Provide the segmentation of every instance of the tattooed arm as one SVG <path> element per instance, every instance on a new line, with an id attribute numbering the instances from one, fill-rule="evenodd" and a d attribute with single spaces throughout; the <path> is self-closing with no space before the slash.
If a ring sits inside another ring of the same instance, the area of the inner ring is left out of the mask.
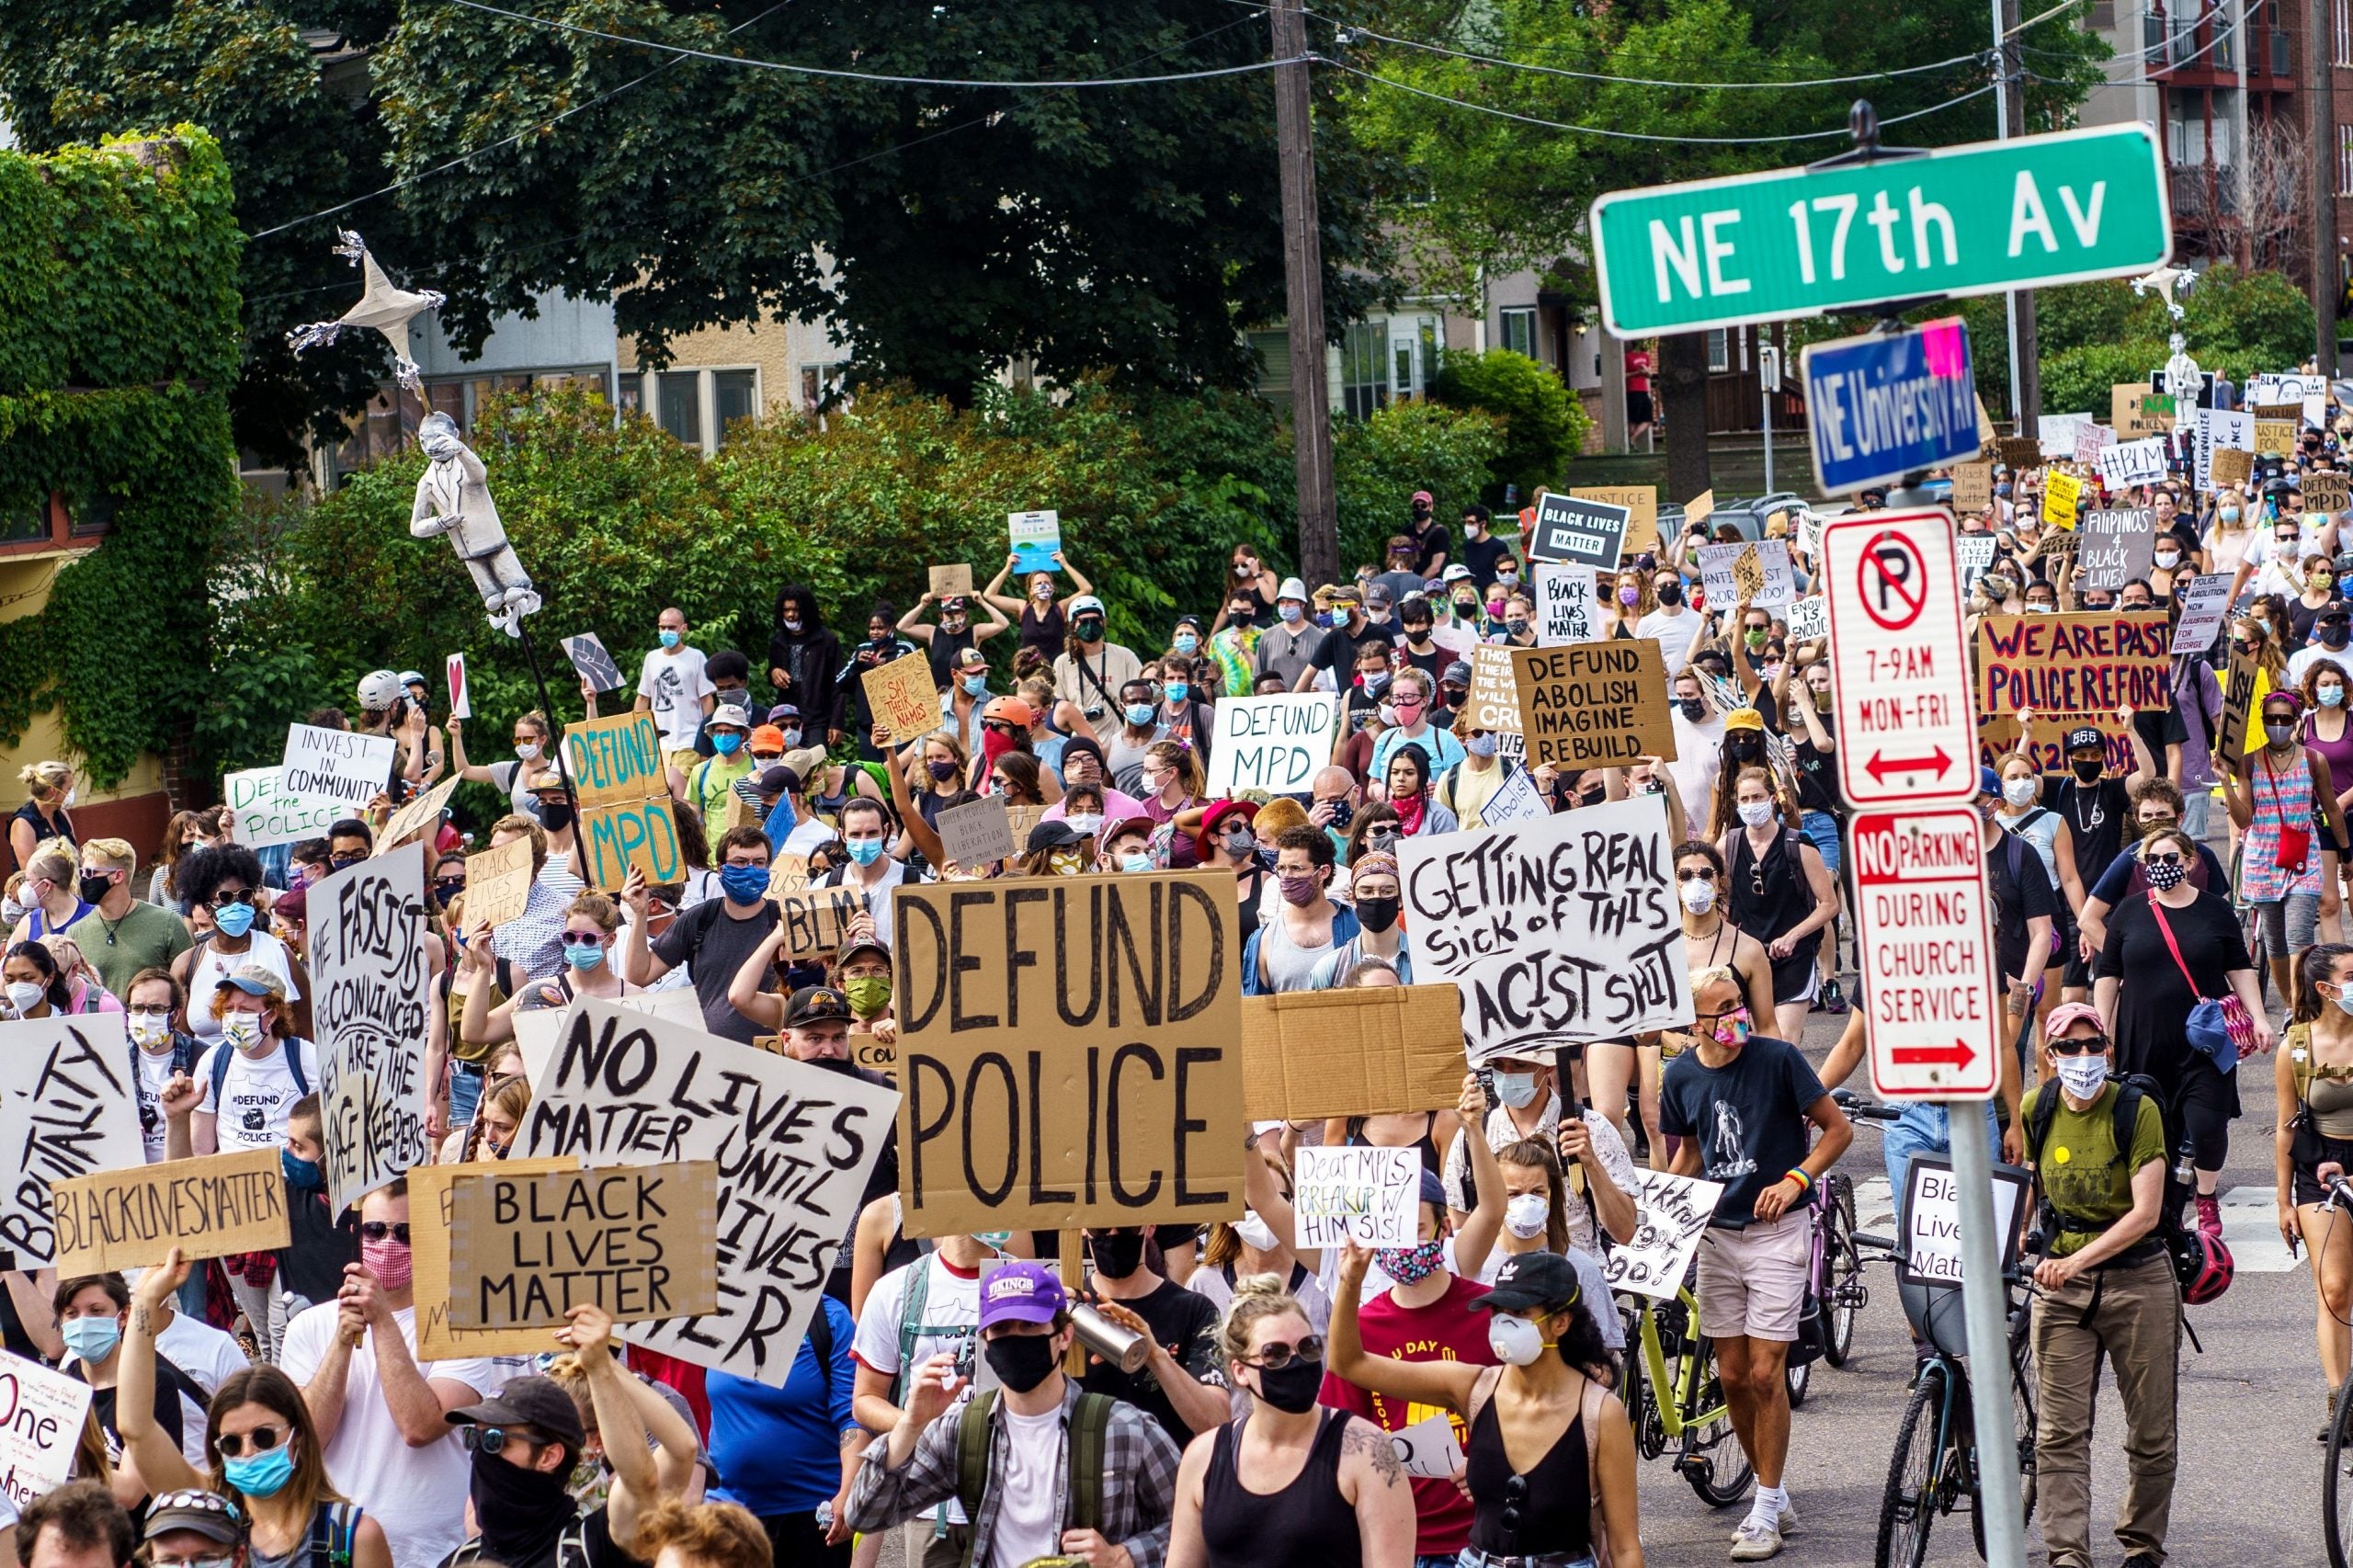
<path id="1" fill-rule="evenodd" d="M 1359 1416 L 1346 1416 L 1338 1478 L 1343 1495 L 1351 1502 L 1358 1520 L 1364 1568 L 1410 1568 L 1416 1534 L 1414 1496 L 1390 1434 Z"/>

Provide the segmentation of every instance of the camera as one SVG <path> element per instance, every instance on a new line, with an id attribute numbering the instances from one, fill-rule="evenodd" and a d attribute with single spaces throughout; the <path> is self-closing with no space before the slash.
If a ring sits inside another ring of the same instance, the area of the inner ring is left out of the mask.
<path id="1" fill-rule="evenodd" d="M 1100 721 L 1106 710 L 1102 705 L 1097 704 L 1086 707 L 1082 710 L 1083 717 L 1090 722 Z"/>

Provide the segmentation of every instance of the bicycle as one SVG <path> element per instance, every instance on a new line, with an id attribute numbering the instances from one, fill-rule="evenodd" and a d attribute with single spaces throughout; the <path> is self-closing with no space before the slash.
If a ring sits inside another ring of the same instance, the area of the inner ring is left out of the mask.
<path id="1" fill-rule="evenodd" d="M 1812 1324 L 1820 1338 L 1820 1357 L 1835 1368 L 1845 1368 L 1851 1353 L 1856 1318 L 1869 1297 L 1861 1279 L 1862 1261 L 1856 1245 L 1856 1210 L 1852 1180 L 1843 1173 L 1832 1172 L 1822 1179 L 1813 1209 L 1807 1284 L 1801 1314 L 1802 1335 Z M 1813 1359 L 1798 1362 L 1794 1358 L 1785 1369 L 1785 1382 L 1792 1410 L 1802 1405 L 1810 1390 Z"/>
<path id="2" fill-rule="evenodd" d="M 1688 1272 L 1672 1299 L 1662 1301 L 1644 1296 L 1618 1303 L 1629 1347 L 1620 1392 L 1642 1458 L 1657 1459 L 1672 1442 L 1681 1445 L 1674 1468 L 1710 1507 L 1723 1508 L 1744 1498 L 1754 1478 L 1753 1469 L 1735 1435 L 1722 1391 L 1712 1341 L 1699 1332 L 1699 1308 Z"/>
<path id="3" fill-rule="evenodd" d="M 2353 1568 L 2353 1475 L 2348 1475 L 2348 1467 L 2353 1467 L 2353 1379 L 2348 1379 L 2339 1393 L 2333 1410 L 2323 1478 L 2324 1533 L 2331 1568 Z M 2353 1185 L 2341 1176 L 2329 1184 L 2329 1202 L 2348 1216 L 2353 1216 Z"/>

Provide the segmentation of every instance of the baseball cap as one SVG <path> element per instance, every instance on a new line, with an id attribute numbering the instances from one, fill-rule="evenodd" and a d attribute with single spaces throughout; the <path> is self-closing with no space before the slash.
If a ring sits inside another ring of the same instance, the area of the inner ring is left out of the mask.
<path id="1" fill-rule="evenodd" d="M 762 771 L 756 785 L 762 793 L 774 795 L 801 790 L 801 780 L 799 773 L 788 765 L 778 764 Z"/>
<path id="2" fill-rule="evenodd" d="M 1473 678 L 1472 667 L 1467 661 L 1456 660 L 1449 663 L 1440 674 L 1441 684 L 1458 684 L 1468 686 Z"/>
<path id="3" fill-rule="evenodd" d="M 952 661 L 952 666 L 958 670 L 986 669 L 988 663 L 987 656 L 977 648 L 969 646 L 959 651 Z"/>
<path id="4" fill-rule="evenodd" d="M 1461 562 L 1452 562 L 1446 566 L 1441 574 L 1441 581 L 1448 584 L 1471 578 L 1472 574 L 1469 567 Z"/>
<path id="5" fill-rule="evenodd" d="M 1411 496 L 1411 502 L 1434 504 L 1434 496 L 1428 490 L 1416 490 Z"/>
<path id="6" fill-rule="evenodd" d="M 216 991 L 232 986 L 248 994 L 283 1001 L 286 997 L 285 981 L 274 971 L 257 963 L 248 963 L 224 975 L 216 984 Z"/>
<path id="7" fill-rule="evenodd" d="M 888 961 L 892 956 L 889 948 L 876 937 L 869 937 L 846 939 L 838 949 L 835 960 L 836 969 L 861 954 L 871 953 L 879 955 Z"/>
<path id="8" fill-rule="evenodd" d="M 2070 729 L 2065 737 L 2063 750 L 2069 753 L 2084 749 L 2100 748 L 2104 751 L 2106 740 L 2097 727 L 2086 725 Z"/>
<path id="9" fill-rule="evenodd" d="M 1391 590 L 1386 586 L 1377 583 L 1365 589 L 1364 601 L 1367 608 L 1386 609 L 1392 607 L 1393 599 Z"/>
<path id="10" fill-rule="evenodd" d="M 1516 1255 L 1504 1260 L 1490 1291 L 1470 1302 L 1474 1309 L 1518 1313 L 1539 1308 L 1557 1308 L 1578 1300 L 1581 1287 L 1575 1267 L 1559 1254 L 1540 1251 Z"/>
<path id="11" fill-rule="evenodd" d="M 1083 835 L 1065 819 L 1040 820 L 1031 828 L 1024 850 L 1029 853 L 1070 846 L 1080 842 Z"/>
<path id="12" fill-rule="evenodd" d="M 1447 1199 L 1443 1183 L 1438 1175 L 1426 1167 L 1421 1170 L 1418 1189 L 1418 1200 L 1422 1203 L 1446 1207 Z"/>
<path id="13" fill-rule="evenodd" d="M 1309 596 L 1302 579 L 1294 576 L 1285 578 L 1279 586 L 1278 600 L 1290 599 L 1307 602 Z"/>
<path id="14" fill-rule="evenodd" d="M 449 1425 L 529 1426 L 566 1443 L 576 1449 L 585 1443 L 585 1432 L 571 1395 L 551 1378 L 534 1374 L 508 1380 L 494 1398 L 447 1412 L 445 1419 Z"/>
<path id="15" fill-rule="evenodd" d="M 785 720 L 799 721 L 801 717 L 801 712 L 797 704 L 788 700 L 771 705 L 767 710 L 768 717 L 772 723 L 780 725 Z"/>
<path id="16" fill-rule="evenodd" d="M 837 988 L 825 985 L 811 985 L 797 989 L 788 1000 L 781 1021 L 784 1028 L 817 1021 L 836 1020 L 847 1023 L 852 1016 L 845 994 Z"/>
<path id="17" fill-rule="evenodd" d="M 1761 713 L 1751 706 L 1733 709 L 1725 715 L 1724 727 L 1726 732 L 1744 730 L 1762 733 L 1764 726 Z"/>
<path id="18" fill-rule="evenodd" d="M 1142 832 L 1149 837 L 1158 827 L 1158 823 L 1149 815 L 1138 814 L 1107 824 L 1100 833 L 1099 842 L 1107 845 L 1125 834 Z"/>
<path id="19" fill-rule="evenodd" d="M 2077 1021 L 2088 1021 L 2106 1034 L 2106 1027 L 2097 1008 L 2087 1003 L 2062 1003 L 2052 1008 L 2047 1017 L 2044 1030 L 2046 1040 L 2057 1040 L 2063 1037 L 2065 1030 Z"/>
<path id="20" fill-rule="evenodd" d="M 749 740 L 749 747 L 756 752 L 767 750 L 781 753 L 785 744 L 782 730 L 774 724 L 762 724 L 752 731 Z"/>
<path id="21" fill-rule="evenodd" d="M 183 1488 L 165 1492 L 151 1499 L 142 1538 L 151 1541 L 161 1536 L 183 1530 L 193 1531 L 219 1544 L 235 1546 L 246 1540 L 246 1528 L 236 1501 L 203 1488 Z"/>
<path id="22" fill-rule="evenodd" d="M 1009 1260 L 992 1272 L 983 1286 L 978 1328 L 983 1333 L 999 1324 L 1008 1322 L 1049 1324 L 1068 1306 L 1068 1296 L 1059 1278 L 1043 1264 L 1029 1260 Z"/>
<path id="23" fill-rule="evenodd" d="M 2002 782 L 1998 772 L 1991 767 L 1981 766 L 1979 772 L 1979 794 L 1999 797 L 2002 793 Z"/>

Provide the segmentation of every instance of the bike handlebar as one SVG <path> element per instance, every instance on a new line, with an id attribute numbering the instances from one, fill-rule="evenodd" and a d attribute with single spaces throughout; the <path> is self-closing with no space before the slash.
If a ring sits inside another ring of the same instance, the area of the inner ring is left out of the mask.
<path id="1" fill-rule="evenodd" d="M 1852 1091 L 1844 1088 L 1833 1091 L 1833 1100 L 1851 1119 L 1893 1122 L 1900 1119 L 1903 1114 L 1902 1108 L 1881 1102 L 1865 1101 Z"/>

